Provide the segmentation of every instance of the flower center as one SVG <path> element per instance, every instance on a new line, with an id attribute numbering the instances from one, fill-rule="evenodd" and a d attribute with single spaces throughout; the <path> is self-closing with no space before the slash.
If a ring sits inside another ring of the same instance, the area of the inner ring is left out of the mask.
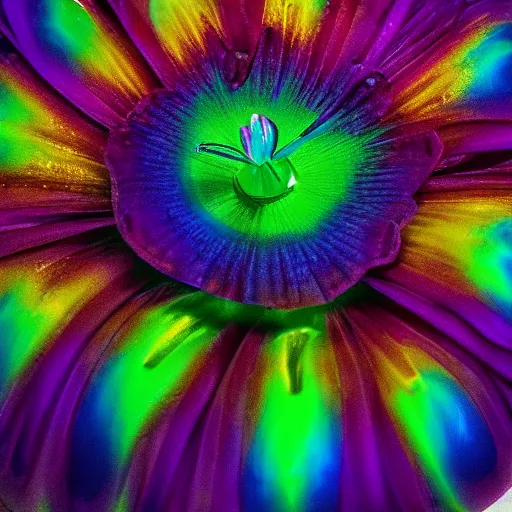
<path id="1" fill-rule="evenodd" d="M 159 91 L 144 99 L 124 123 L 111 130 L 106 157 L 111 176 L 114 213 L 120 233 L 142 259 L 174 279 L 232 301 L 281 309 L 303 308 L 328 303 L 357 283 L 370 269 L 394 261 L 400 247 L 400 231 L 417 210 L 413 196 L 438 161 L 443 147 L 434 133 L 405 137 L 402 132 L 376 124 L 373 118 L 380 112 L 382 99 L 373 85 L 370 91 L 366 84 L 345 105 L 330 109 L 298 95 L 295 81 L 279 83 L 279 90 L 260 73 L 235 91 L 212 73 L 204 84 L 186 78 L 176 91 Z M 300 363 L 300 345 L 291 351 Z M 300 371 L 292 388 L 300 389 Z"/>
<path id="2" fill-rule="evenodd" d="M 286 158 L 278 159 L 274 158 L 278 140 L 278 128 L 269 118 L 256 114 L 252 114 L 250 125 L 240 127 L 240 137 L 244 152 L 228 145 L 209 143 L 200 144 L 197 148 L 198 153 L 206 153 L 218 158 L 219 157 L 245 163 L 235 174 L 233 180 L 234 189 L 238 194 L 258 203 L 266 204 L 281 199 L 291 191 L 297 182 L 296 172 L 291 162 Z"/>

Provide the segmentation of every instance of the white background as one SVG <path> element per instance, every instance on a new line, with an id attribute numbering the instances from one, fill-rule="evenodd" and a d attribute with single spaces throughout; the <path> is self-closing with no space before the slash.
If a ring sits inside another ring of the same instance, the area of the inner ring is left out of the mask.
<path id="1" fill-rule="evenodd" d="M 512 512 L 512 489 L 507 493 L 499 500 L 484 512 Z"/>

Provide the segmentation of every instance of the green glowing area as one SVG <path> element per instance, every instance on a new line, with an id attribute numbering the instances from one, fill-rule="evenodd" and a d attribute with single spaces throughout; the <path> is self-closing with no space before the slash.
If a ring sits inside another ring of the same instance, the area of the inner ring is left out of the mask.
<path id="1" fill-rule="evenodd" d="M 181 170 L 184 190 L 198 206 L 198 210 L 204 212 L 204 220 L 221 224 L 237 232 L 263 239 L 279 236 L 312 234 L 319 224 L 329 216 L 348 194 L 355 174 L 362 169 L 371 173 L 373 152 L 369 144 L 378 134 L 373 132 L 360 135 L 350 134 L 341 130 L 327 131 L 304 141 L 286 158 L 279 158 L 279 152 L 298 138 L 317 118 L 317 114 L 299 103 L 286 87 L 274 98 L 265 92 L 256 92 L 251 82 L 235 92 L 219 83 L 196 97 L 184 130 Z M 239 133 L 254 117 L 257 112 L 256 117 L 270 119 L 279 136 L 271 130 L 261 139 L 255 131 L 262 127 L 256 123 L 250 141 L 245 144 Z M 196 149 L 212 143 L 229 149 L 230 157 L 209 154 Z M 258 199 L 270 199 L 270 201 L 245 201 L 243 195 Z M 278 158 L 269 158 L 270 153 Z M 262 162 L 266 165 L 253 165 Z"/>
<path id="2" fill-rule="evenodd" d="M 494 304 L 497 308 L 505 311 L 508 315 L 512 315 L 512 219 L 508 218 L 490 225 L 476 228 L 471 234 L 469 239 L 473 241 L 468 257 L 468 276 L 481 292 L 486 296 L 487 300 Z"/>
<path id="3" fill-rule="evenodd" d="M 97 28 L 94 21 L 86 10 L 78 2 L 66 0 L 56 0 L 58 1 L 47 2 L 46 22 L 47 36 L 54 45 L 61 48 L 66 52 L 79 59 L 86 59 L 90 58 L 91 47 L 96 45 Z"/>
<path id="4" fill-rule="evenodd" d="M 239 190 L 249 198 L 256 201 L 269 202 L 283 198 L 287 194 L 292 191 L 297 181 L 291 165 L 286 159 L 274 162 L 264 164 L 260 166 L 248 165 L 242 167 L 235 176 L 235 191 L 239 186 Z"/>
<path id="5" fill-rule="evenodd" d="M 308 509 L 308 502 L 318 489 L 331 486 L 331 482 L 325 480 L 326 474 L 337 478 L 340 462 L 340 455 L 335 448 L 341 441 L 341 428 L 338 417 L 340 405 L 337 396 L 336 381 L 331 380 L 333 368 L 326 362 L 332 355 L 322 333 L 310 328 L 302 328 L 285 332 L 271 340 L 266 348 L 267 365 L 265 371 L 265 380 L 262 392 L 259 418 L 249 460 L 249 469 L 259 485 L 253 491 L 262 504 L 273 504 L 272 510 L 296 512 Z"/>

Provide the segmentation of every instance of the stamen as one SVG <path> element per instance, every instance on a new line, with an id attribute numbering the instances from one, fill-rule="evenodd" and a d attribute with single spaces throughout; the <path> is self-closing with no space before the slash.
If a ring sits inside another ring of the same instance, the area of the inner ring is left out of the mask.
<path id="1" fill-rule="evenodd" d="M 297 177 L 291 162 L 287 159 L 275 159 L 274 155 L 277 147 L 278 133 L 277 127 L 269 118 L 253 113 L 249 126 L 244 126 L 240 128 L 241 143 L 246 153 L 238 149 L 228 145 L 213 143 L 204 143 L 197 146 L 196 151 L 222 157 L 234 161 L 246 164 L 237 171 L 234 177 L 234 187 L 236 192 L 258 203 L 269 203 L 277 200 L 288 194 L 297 183 Z"/>
<path id="2" fill-rule="evenodd" d="M 227 145 L 211 143 L 204 143 L 198 145 L 196 149 L 197 153 L 206 153 L 215 155 L 223 157 L 228 159 L 245 163 L 250 164 L 252 163 L 250 159 L 241 151 L 237 149 Z"/>
<path id="3" fill-rule="evenodd" d="M 262 165 L 272 159 L 277 146 L 278 132 L 276 125 L 269 119 L 263 116 L 257 114 L 253 114 L 249 126 L 240 127 L 240 135 L 242 144 L 247 155 L 252 161 L 258 165 Z"/>

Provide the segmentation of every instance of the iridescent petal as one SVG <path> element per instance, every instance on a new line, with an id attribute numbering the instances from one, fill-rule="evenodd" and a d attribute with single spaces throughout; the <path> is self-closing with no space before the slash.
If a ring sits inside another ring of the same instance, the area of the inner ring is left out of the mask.
<path id="1" fill-rule="evenodd" d="M 256 367 L 255 373 L 264 372 L 264 379 L 252 404 L 260 412 L 255 414 L 254 433 L 249 445 L 242 478 L 244 509 L 249 511 L 263 510 L 311 510 L 334 509 L 338 500 L 338 481 L 342 461 L 340 454 L 342 439 L 338 385 L 330 348 L 315 330 L 304 328 L 289 331 L 268 342 L 261 363 L 263 368 Z"/>
<path id="2" fill-rule="evenodd" d="M 5 255 L 20 249 L 34 246 L 38 237 L 43 243 L 88 229 L 88 226 L 112 223 L 108 172 L 103 163 L 103 154 L 106 143 L 106 134 L 73 109 L 39 79 L 9 45 L 4 44 L 0 56 L 0 180 L 2 200 L 0 207 L 0 254 Z"/>
<path id="3" fill-rule="evenodd" d="M 335 348 L 334 352 L 340 375 L 343 410 L 343 426 L 344 442 L 342 448 L 342 472 L 340 480 L 340 504 L 336 510 L 428 510 L 430 502 L 429 492 L 415 467 L 407 457 L 397 437 L 395 428 L 388 415 L 383 412 L 374 381 L 375 371 L 368 357 L 366 348 L 367 342 L 363 333 L 358 330 L 352 319 L 353 306 L 360 304 L 360 308 L 371 308 L 377 297 L 359 286 L 359 300 L 347 302 L 344 307 L 332 312 L 327 315 L 328 332 Z"/>
<path id="4" fill-rule="evenodd" d="M 402 251 L 396 263 L 382 272 L 382 276 L 433 303 L 455 312 L 464 318 L 470 324 L 500 345 L 509 346 L 512 335 L 512 190 L 510 186 L 511 165 L 507 163 L 487 170 L 445 175 L 433 178 L 424 186 L 423 193 L 418 196 L 419 210 L 412 223 L 404 229 Z"/>
<path id="5" fill-rule="evenodd" d="M 179 62 L 184 62 L 191 52 L 204 52 L 207 44 L 206 33 L 211 30 L 220 35 L 222 31 L 218 8 L 216 0 L 199 0 L 190 5 L 186 5 L 178 0 L 141 0 L 133 3 L 142 15 L 147 19 L 163 47 L 172 59 L 176 59 Z"/>
<path id="6" fill-rule="evenodd" d="M 464 121 L 481 120 L 510 120 L 512 116 L 509 98 L 512 93 L 512 88 L 509 73 L 512 60 L 512 11 L 510 2 L 496 1 L 477 3 L 468 7 L 450 30 L 441 38 L 413 65 L 406 69 L 402 69 L 400 75 L 396 77 L 394 86 L 396 98 L 390 119 L 394 121 L 427 121 L 438 125 Z"/>
<path id="7" fill-rule="evenodd" d="M 437 330 L 387 301 L 378 306 L 362 305 L 347 308 L 345 316 L 357 342 L 357 357 L 368 361 L 367 387 L 374 381 L 380 398 L 374 397 L 373 405 L 379 400 L 384 407 L 379 411 L 391 419 L 393 426 L 391 437 L 397 436 L 407 456 L 418 472 L 407 477 L 407 489 L 424 488 L 425 479 L 430 490 L 419 495 L 417 503 L 409 502 L 407 510 L 483 510 L 507 489 L 512 476 L 509 458 L 510 433 L 512 424 L 509 396 L 502 393 L 499 387 L 510 388 L 500 376 L 489 371 L 487 365 L 458 346 L 447 332 L 458 322 L 457 318 L 442 317 L 443 331 Z M 389 438 L 385 443 L 386 427 L 385 420 L 378 429 L 382 450 L 389 448 Z M 512 356 L 510 345 L 503 354 L 509 361 Z M 392 474 L 395 483 L 401 478 L 398 474 Z M 404 500 L 409 492 L 402 490 Z"/>
<path id="8" fill-rule="evenodd" d="M 200 0 L 186 5 L 178 0 L 109 0 L 125 26 L 167 85 L 172 85 L 176 71 L 174 66 L 190 68 L 197 61 L 197 57 L 215 53 L 224 61 L 226 71 L 233 81 L 244 80 L 262 32 L 267 28 L 272 30 L 279 38 L 287 40 L 291 45 L 305 45 L 313 38 L 320 26 L 320 21 L 327 4 L 327 0 L 295 0 L 293 4 L 277 0 L 257 0 L 249 2 L 245 0 Z M 161 50 L 156 43 L 157 39 L 171 62 L 166 62 Z"/>
<path id="9" fill-rule="evenodd" d="M 325 10 L 328 6 L 328 0 L 298 0 L 292 3 L 284 2 L 281 0 L 266 0 L 263 15 L 263 25 L 267 27 L 273 28 L 282 33 L 283 38 L 290 39 L 292 43 L 304 44 L 313 36 L 320 26 L 320 21 Z"/>
<path id="10" fill-rule="evenodd" d="M 314 325 L 309 324 L 308 315 L 302 314 L 302 324 L 271 334 L 264 341 L 257 328 L 245 339 L 219 390 L 205 423 L 197 456 L 197 465 L 188 510 L 260 510 L 279 511 L 332 510 L 338 502 L 338 485 L 342 463 L 340 450 L 342 437 L 339 383 L 333 356 L 333 348 L 326 337 L 325 328 L 321 322 Z M 211 461 L 214 455 L 217 462 L 213 467 Z"/>
<path id="11" fill-rule="evenodd" d="M 18 2 L 3 0 L 1 5 L 6 15 L 13 37 L 13 42 L 42 76 L 76 105 L 97 120 L 107 125 L 112 125 L 129 112 L 140 98 L 151 91 L 157 84 L 136 50 L 127 39 L 121 28 L 105 11 L 96 0 L 22 0 Z"/>
<path id="12" fill-rule="evenodd" d="M 133 452 L 137 442 L 149 430 L 164 443 L 168 435 L 172 440 L 174 450 L 163 466 L 158 462 L 163 453 L 153 452 L 152 457 L 163 469 L 156 473 L 158 479 L 172 479 L 183 448 L 212 392 L 212 387 L 222 374 L 216 364 L 226 364 L 226 356 L 233 352 L 235 345 L 230 344 L 230 336 L 223 323 L 211 322 L 201 312 L 205 307 L 205 299 L 202 294 L 179 296 L 169 287 L 150 291 L 142 300 L 137 309 L 113 336 L 113 341 L 96 367 L 80 403 L 74 424 L 70 431 L 70 450 L 67 471 L 70 500 L 88 500 L 101 507 L 115 497 L 113 484 L 122 477 L 122 471 L 133 463 L 143 464 L 149 448 L 143 446 L 139 456 Z M 162 490 L 153 485 L 143 492 L 149 502 L 154 501 Z M 154 423 L 157 419 L 163 423 L 157 433 L 153 432 Z M 106 342 L 103 336 L 97 343 Z M 164 410 L 166 417 L 160 417 Z"/>
<path id="13" fill-rule="evenodd" d="M 463 155 L 471 155 L 475 153 L 481 153 L 489 151 L 499 151 L 512 150 L 512 124 L 505 122 L 480 122 L 476 123 L 459 123 L 447 126 L 438 130 L 438 133 L 443 141 L 444 145 L 444 158 L 451 158 Z"/>
<path id="14" fill-rule="evenodd" d="M 41 250 L 2 260 L 1 273 L 2 326 L 1 363 L 2 367 L 0 393 L 4 397 L 13 381 L 24 370 L 33 371 L 31 365 L 37 356 L 46 349 L 55 337 L 66 325 L 68 319 L 72 317 L 98 293 L 108 281 L 108 261 L 102 262 L 101 258 L 104 254 L 93 247 L 89 249 L 94 257 L 89 268 L 81 269 L 80 241 L 86 249 L 92 240 L 106 234 L 100 231 L 65 241 Z"/>
<path id="15" fill-rule="evenodd" d="M 173 87 L 177 76 L 183 73 L 183 67 L 188 72 L 198 64 L 198 60 L 217 51 L 221 55 L 223 51 L 219 43 L 225 32 L 222 26 L 220 0 L 200 0 L 186 4 L 179 0 L 109 0 L 112 6 L 129 33 L 166 86 Z M 245 19 L 239 17 L 241 12 L 237 9 L 237 29 L 242 30 L 247 25 Z M 215 37 L 217 44 L 211 47 L 211 36 Z M 261 1 L 253 2 L 258 10 Z"/>
<path id="16" fill-rule="evenodd" d="M 67 455 L 63 444 L 73 407 L 88 376 L 88 367 L 95 364 L 108 342 L 108 338 L 102 338 L 102 343 L 92 343 L 95 334 L 118 308 L 152 278 L 152 272 L 140 267 L 114 231 L 109 229 L 93 232 L 48 245 L 42 249 L 27 251 L 21 255 L 1 260 L 0 271 L 0 398 L 2 404 L 0 427 L 1 479 L 0 494 L 7 505 L 26 510 L 36 510 L 39 498 L 44 496 L 51 510 L 68 508 L 57 504 L 65 495 L 50 493 L 52 476 L 65 487 L 66 478 L 63 472 Z"/>
<path id="17" fill-rule="evenodd" d="M 134 42 L 152 68 L 165 85 L 169 87 L 173 87 L 176 71 L 176 67 L 170 58 L 164 46 L 161 42 L 149 15 L 149 0 L 109 0 L 109 3 L 131 38 Z M 186 8 L 194 8 L 195 3 Z M 175 33 L 176 29 L 172 29 L 171 33 Z"/>

